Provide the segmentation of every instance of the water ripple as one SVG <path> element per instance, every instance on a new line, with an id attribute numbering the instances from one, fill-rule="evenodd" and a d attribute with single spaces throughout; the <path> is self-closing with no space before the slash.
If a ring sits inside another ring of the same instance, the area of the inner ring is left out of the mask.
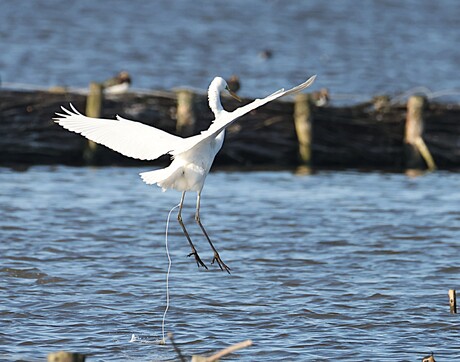
<path id="1" fill-rule="evenodd" d="M 442 172 L 414 180 L 394 174 L 340 172 L 320 172 L 303 178 L 288 172 L 227 173 L 217 172 L 210 175 L 203 196 L 203 220 L 223 258 L 232 268 L 231 276 L 219 271 L 214 264 L 209 271 L 199 270 L 188 256 L 189 249 L 178 225 L 171 223 L 170 248 L 173 265 L 170 279 L 171 307 L 166 319 L 167 331 L 173 331 L 185 354 L 207 354 L 248 338 L 254 339 L 254 346 L 237 354 L 238 360 L 383 360 L 418 360 L 432 350 L 440 359 L 454 360 L 460 357 L 460 351 L 455 347 L 459 329 L 456 316 L 449 315 L 446 290 L 456 288 L 458 244 L 458 175 Z M 0 204 L 8 205 L 8 217 L 0 220 L 0 273 L 2 302 L 0 306 L 0 359 L 27 360 L 60 349 L 77 350 L 97 360 L 173 360 L 176 354 L 169 346 L 159 347 L 161 320 L 165 305 L 165 272 L 167 265 L 164 249 L 164 229 L 167 212 L 178 200 L 179 195 L 143 185 L 134 176 L 139 170 L 115 168 L 90 169 L 34 167 L 25 172 L 0 171 L 3 192 L 0 196 Z M 210 264 L 212 253 L 193 220 L 194 201 L 191 197 L 184 211 L 191 234 L 204 261 Z M 149 343 L 129 342 L 133 333 Z"/>

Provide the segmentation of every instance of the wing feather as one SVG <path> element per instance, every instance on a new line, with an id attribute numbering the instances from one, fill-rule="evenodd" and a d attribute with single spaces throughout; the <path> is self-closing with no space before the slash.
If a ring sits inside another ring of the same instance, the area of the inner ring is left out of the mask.
<path id="1" fill-rule="evenodd" d="M 281 89 L 262 99 L 257 99 L 250 103 L 231 112 L 223 111 L 216 116 L 216 118 L 208 129 L 204 131 L 199 135 L 195 136 L 189 138 L 171 153 L 172 155 L 176 155 L 186 151 L 192 148 L 198 144 L 212 137 L 216 137 L 220 132 L 229 126 L 242 116 L 263 105 L 281 97 L 297 93 L 307 88 L 314 82 L 316 75 L 315 75 L 299 85 L 288 90 Z"/>
<path id="2" fill-rule="evenodd" d="M 232 112 L 228 113 L 229 116 L 226 115 L 220 119 L 216 119 L 212 125 L 209 129 L 214 133 L 216 132 L 218 133 L 230 125 L 240 117 L 259 107 L 274 100 L 288 95 L 297 93 L 307 88 L 315 81 L 316 75 L 314 75 L 307 80 L 303 83 L 286 91 L 284 88 L 277 91 L 262 99 L 257 99 L 245 106 L 239 108 Z"/>
<path id="3" fill-rule="evenodd" d="M 55 122 L 67 129 L 73 132 L 78 133 L 95 142 L 103 145 L 126 156 L 142 160 L 153 160 L 165 154 L 170 153 L 183 141 L 183 138 L 175 136 L 156 128 L 137 122 L 128 120 L 121 117 L 117 116 L 117 120 L 94 118 L 87 117 L 78 112 L 72 104 L 70 104 L 71 110 L 61 107 L 64 113 L 55 113 L 59 117 L 54 118 Z"/>

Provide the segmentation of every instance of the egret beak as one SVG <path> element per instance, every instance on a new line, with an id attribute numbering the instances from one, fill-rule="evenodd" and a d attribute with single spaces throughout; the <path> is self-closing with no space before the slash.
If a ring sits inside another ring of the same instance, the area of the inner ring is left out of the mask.
<path id="1" fill-rule="evenodd" d="M 226 89 L 230 95 L 232 97 L 237 100 L 237 101 L 242 102 L 241 98 L 235 93 L 228 88 L 228 87 L 227 85 Z"/>

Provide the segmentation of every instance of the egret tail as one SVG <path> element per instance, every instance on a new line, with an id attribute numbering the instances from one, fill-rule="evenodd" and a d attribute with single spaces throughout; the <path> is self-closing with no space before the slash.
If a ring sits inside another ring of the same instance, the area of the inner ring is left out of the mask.
<path id="1" fill-rule="evenodd" d="M 171 165 L 163 169 L 161 169 L 145 172 L 139 174 L 144 182 L 149 185 L 156 184 L 160 187 L 165 191 L 170 188 L 176 188 L 175 185 L 180 178 L 178 177 L 181 170 L 180 168 L 173 166 L 175 165 Z"/>

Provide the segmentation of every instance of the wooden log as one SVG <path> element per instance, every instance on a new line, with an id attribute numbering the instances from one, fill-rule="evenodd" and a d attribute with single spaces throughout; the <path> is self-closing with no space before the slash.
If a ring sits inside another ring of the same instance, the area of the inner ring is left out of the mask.
<path id="1" fill-rule="evenodd" d="M 77 353 L 73 353 L 62 351 L 58 351 L 60 352 L 56 352 L 48 354 L 47 359 L 48 362 L 84 362 L 86 358 L 86 356 L 82 354 Z"/>
<path id="2" fill-rule="evenodd" d="M 86 116 L 94 118 L 99 118 L 101 115 L 103 95 L 103 87 L 101 83 L 91 82 L 89 86 L 89 92 L 87 97 L 86 108 Z M 97 145 L 95 142 L 88 140 L 87 146 L 84 150 L 83 155 L 85 162 L 90 164 L 94 162 Z"/>
<path id="3" fill-rule="evenodd" d="M 299 156 L 302 162 L 307 165 L 311 165 L 311 146 L 312 124 L 312 119 L 311 102 L 310 98 L 308 94 L 301 93 L 296 95 L 295 99 L 294 110 L 294 120 L 296 133 L 298 141 Z"/>
<path id="4" fill-rule="evenodd" d="M 435 170 L 436 166 L 432 156 L 422 137 L 424 128 L 423 119 L 423 113 L 426 106 L 426 99 L 422 96 L 413 96 L 409 98 L 407 105 L 407 111 L 404 142 L 406 146 L 406 167 L 409 169 L 420 169 L 425 168 L 425 163 L 429 171 Z"/>
<path id="5" fill-rule="evenodd" d="M 177 100 L 176 123 L 176 132 L 183 137 L 192 136 L 195 130 L 195 125 L 196 121 L 194 111 L 194 95 L 192 91 L 185 89 L 176 89 Z"/>
<path id="6" fill-rule="evenodd" d="M 448 293 L 449 297 L 450 313 L 455 314 L 457 313 L 456 294 L 456 291 L 454 290 L 449 290 Z"/>
<path id="7" fill-rule="evenodd" d="M 248 347 L 252 345 L 252 340 L 247 340 L 238 343 L 226 348 L 207 358 L 207 362 L 215 362 L 219 360 L 219 359 L 240 349 L 242 349 Z"/>
<path id="8" fill-rule="evenodd" d="M 215 362 L 219 361 L 219 359 L 240 349 L 242 349 L 248 347 L 252 345 L 252 340 L 245 340 L 247 341 L 240 342 L 224 349 L 211 356 L 207 357 L 198 355 L 193 355 L 192 358 L 191 362 Z"/>

